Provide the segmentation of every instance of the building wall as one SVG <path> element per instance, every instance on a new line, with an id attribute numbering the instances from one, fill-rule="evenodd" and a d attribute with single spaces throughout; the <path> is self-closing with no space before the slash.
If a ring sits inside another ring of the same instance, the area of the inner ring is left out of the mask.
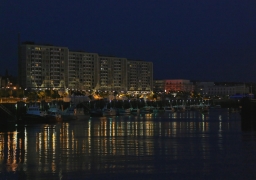
<path id="1" fill-rule="evenodd" d="M 196 85 L 196 91 L 203 95 L 208 95 L 210 96 L 215 95 L 220 96 L 227 95 L 229 96 L 237 94 L 248 94 L 249 92 L 249 87 L 244 84 L 224 83 L 205 82 L 204 82 L 197 82 Z"/>
<path id="2" fill-rule="evenodd" d="M 94 53 L 80 52 L 69 51 L 69 57 L 67 65 L 68 65 L 67 72 L 67 79 L 66 83 L 68 88 L 73 89 L 93 90 L 96 86 L 99 72 L 97 66 L 98 66 L 97 62 L 98 58 L 98 54 Z"/>
<path id="3" fill-rule="evenodd" d="M 210 86 L 205 88 L 204 93 L 204 94 L 209 95 L 227 95 L 231 96 L 229 95 L 240 94 L 249 93 L 249 88 L 244 86 L 240 86 L 242 85 L 238 86 Z"/>
<path id="4" fill-rule="evenodd" d="M 156 92 L 164 92 L 165 90 L 165 80 L 154 80 L 154 85 L 153 90 Z"/>
<path id="5" fill-rule="evenodd" d="M 140 61 L 128 60 L 127 64 L 128 80 L 127 87 L 129 92 L 130 91 L 152 91 L 153 89 L 153 64 L 152 62 Z"/>
<path id="6" fill-rule="evenodd" d="M 190 80 L 180 79 L 168 79 L 166 80 L 165 81 L 165 92 L 179 91 L 190 92 L 194 91 L 194 87 L 193 83 L 190 82 Z"/>
<path id="7" fill-rule="evenodd" d="M 84 90 L 92 90 L 90 89 L 113 91 L 125 91 L 129 90 L 136 91 L 151 91 L 153 86 L 153 66 L 152 62 L 140 61 L 129 61 L 125 58 L 105 56 L 100 56 L 96 53 L 92 53 L 71 51 L 66 47 L 51 46 L 45 45 L 39 45 L 32 43 L 24 43 L 19 46 L 19 58 L 18 62 L 19 66 L 18 70 L 19 80 L 19 85 L 24 88 L 66 88 Z"/>
<path id="8" fill-rule="evenodd" d="M 214 82 L 196 82 L 195 85 L 195 90 L 196 92 L 202 94 L 203 96 L 206 92 L 205 91 L 207 87 L 210 87 L 215 85 Z"/>
<path id="9" fill-rule="evenodd" d="M 99 76 L 98 87 L 100 90 L 111 91 L 126 91 L 127 89 L 127 68 L 126 63 L 127 65 L 127 59 L 125 58 L 114 57 L 104 56 L 99 56 Z"/>
<path id="10" fill-rule="evenodd" d="M 60 86 L 60 81 L 65 79 L 65 63 L 67 63 L 68 53 L 68 48 L 64 47 L 48 46 L 43 45 L 27 44 L 22 44 L 20 47 L 19 63 L 20 65 L 19 70 L 20 80 L 19 78 L 20 86 L 27 88 L 56 88 Z"/>

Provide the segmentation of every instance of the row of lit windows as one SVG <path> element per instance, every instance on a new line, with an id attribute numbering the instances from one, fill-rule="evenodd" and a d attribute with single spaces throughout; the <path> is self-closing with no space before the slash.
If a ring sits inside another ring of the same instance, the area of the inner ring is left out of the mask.
<path id="1" fill-rule="evenodd" d="M 94 55 L 92 54 L 76 53 L 69 53 L 69 56 L 82 57 L 94 57 Z"/>
<path id="2" fill-rule="evenodd" d="M 225 88 L 209 88 L 209 90 L 216 91 L 220 90 L 221 91 L 222 90 L 227 91 L 231 90 L 235 91 L 235 88 L 230 89 L 232 88 L 229 89 Z"/>

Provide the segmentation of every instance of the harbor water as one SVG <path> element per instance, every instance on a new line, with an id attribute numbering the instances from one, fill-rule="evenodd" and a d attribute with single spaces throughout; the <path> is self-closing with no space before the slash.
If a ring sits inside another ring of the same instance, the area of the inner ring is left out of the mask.
<path id="1" fill-rule="evenodd" d="M 241 124 L 241 118 L 239 112 L 231 112 L 227 109 L 222 108 L 218 109 L 210 109 L 209 113 L 203 114 L 198 111 L 189 111 L 173 113 L 167 112 L 110 117 L 85 117 L 78 120 L 48 124 L 8 124 L 0 126 L 0 179 L 29 179 L 33 180 L 50 179 L 70 180 L 77 179 L 196 179 L 256 179 L 256 131 L 248 129 L 244 130 Z"/>

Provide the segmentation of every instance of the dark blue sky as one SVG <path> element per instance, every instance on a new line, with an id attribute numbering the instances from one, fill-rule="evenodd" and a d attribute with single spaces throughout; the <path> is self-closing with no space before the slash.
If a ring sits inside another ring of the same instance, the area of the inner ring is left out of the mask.
<path id="1" fill-rule="evenodd" d="M 55 0 L 34 1 L 24 0 L 1 1 L 0 12 L 0 21 L 1 25 L 0 32 L 0 74 L 4 74 L 6 68 L 12 75 L 17 75 L 17 42 L 18 32 L 20 32 L 21 41 L 33 41 L 37 43 L 47 43 L 59 46 L 65 46 L 72 50 L 82 50 L 107 55 L 113 55 L 130 59 L 152 61 L 154 65 L 154 79 L 171 79 L 180 78 L 204 81 L 231 81 L 256 82 L 256 0 L 145 0 L 75 0 L 71 1 Z"/>

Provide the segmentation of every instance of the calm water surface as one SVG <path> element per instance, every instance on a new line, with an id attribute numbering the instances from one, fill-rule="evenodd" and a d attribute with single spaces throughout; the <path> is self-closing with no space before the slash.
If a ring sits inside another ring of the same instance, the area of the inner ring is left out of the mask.
<path id="1" fill-rule="evenodd" d="M 241 119 L 239 113 L 229 113 L 227 109 L 211 109 L 209 114 L 203 115 L 196 111 L 189 111 L 181 113 L 163 113 L 147 115 L 94 118 L 85 118 L 81 120 L 52 124 L 36 124 L 1 126 L 0 131 L 0 179 L 113 179 L 218 179 L 256 179 L 256 133 L 252 131 L 242 131 L 241 126 Z"/>

